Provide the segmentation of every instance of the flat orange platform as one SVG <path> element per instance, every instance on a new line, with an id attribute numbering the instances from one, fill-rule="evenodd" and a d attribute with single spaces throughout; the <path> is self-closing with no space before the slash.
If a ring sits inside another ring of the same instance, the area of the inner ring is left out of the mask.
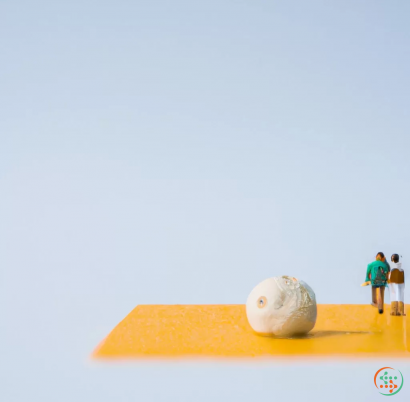
<path id="1" fill-rule="evenodd" d="M 386 305 L 384 314 L 380 315 L 376 309 L 369 305 L 318 305 L 318 318 L 315 328 L 303 338 L 282 339 L 270 337 L 262 337 L 254 334 L 247 321 L 244 305 L 139 305 L 122 321 L 114 329 L 93 353 L 93 358 L 122 359 L 209 357 L 254 358 L 259 357 L 332 357 L 336 356 L 350 358 L 389 357 L 410 359 L 410 317 L 390 317 L 390 306 Z M 409 304 L 405 309 L 410 314 Z"/>

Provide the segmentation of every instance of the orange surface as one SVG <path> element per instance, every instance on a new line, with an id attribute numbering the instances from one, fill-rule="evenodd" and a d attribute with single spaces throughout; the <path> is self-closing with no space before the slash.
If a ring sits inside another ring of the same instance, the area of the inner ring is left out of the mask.
<path id="1" fill-rule="evenodd" d="M 139 305 L 123 321 L 119 323 L 95 351 L 92 357 L 114 359 L 123 358 L 214 357 L 237 357 L 241 358 L 260 357 L 325 357 L 330 356 L 351 357 L 377 357 L 384 356 L 410 359 L 410 317 L 390 317 L 390 306 L 385 306 L 385 313 L 380 316 L 375 308 L 369 305 L 318 305 L 318 318 L 315 328 L 304 338 L 283 339 L 268 337 L 262 337 L 254 334 L 247 321 L 244 305 Z M 410 314 L 410 307 L 406 304 L 406 311 Z"/>

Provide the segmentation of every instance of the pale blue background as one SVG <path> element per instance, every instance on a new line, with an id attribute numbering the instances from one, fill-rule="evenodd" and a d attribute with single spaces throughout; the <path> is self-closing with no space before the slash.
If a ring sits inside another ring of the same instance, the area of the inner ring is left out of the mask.
<path id="1" fill-rule="evenodd" d="M 244 303 L 252 287 L 267 277 L 286 273 L 305 280 L 313 287 L 320 303 L 369 303 L 369 290 L 361 288 L 366 266 L 378 251 L 401 253 L 406 268 L 410 249 L 409 131 L 410 5 L 407 1 L 36 1 L 0 0 L 0 375 L 1 401 L 245 401 L 310 396 L 325 401 L 368 400 L 378 398 L 372 376 L 382 365 L 393 365 L 410 380 L 410 365 L 389 360 L 350 364 L 346 362 L 308 363 L 166 363 L 103 365 L 88 361 L 89 353 L 115 325 L 139 303 Z M 404 400 L 410 389 L 405 386 L 395 400 Z M 405 297 L 410 301 L 409 285 Z"/>

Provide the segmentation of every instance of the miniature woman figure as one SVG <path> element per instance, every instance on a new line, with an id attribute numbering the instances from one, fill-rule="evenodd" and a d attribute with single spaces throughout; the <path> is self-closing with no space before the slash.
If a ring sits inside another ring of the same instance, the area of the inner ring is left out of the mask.
<path id="1" fill-rule="evenodd" d="M 396 316 L 405 316 L 404 307 L 404 299 L 405 279 L 404 270 L 402 269 L 402 265 L 399 261 L 399 255 L 394 253 L 391 257 L 391 270 L 389 278 L 390 295 L 391 303 L 391 315 Z"/>
<path id="2" fill-rule="evenodd" d="M 384 254 L 380 251 L 376 256 L 376 260 L 369 264 L 367 268 L 366 278 L 366 282 L 363 283 L 362 286 L 372 285 L 372 306 L 378 307 L 379 313 L 382 314 L 384 307 L 384 292 L 387 285 L 387 279 L 390 268 L 386 261 Z M 377 291 L 379 288 L 379 297 L 377 297 Z"/>

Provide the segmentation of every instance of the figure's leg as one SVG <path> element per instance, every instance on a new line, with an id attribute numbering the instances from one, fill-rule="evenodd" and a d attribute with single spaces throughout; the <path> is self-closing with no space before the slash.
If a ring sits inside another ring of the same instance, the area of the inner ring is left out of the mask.
<path id="1" fill-rule="evenodd" d="M 377 307 L 377 288 L 373 286 L 371 286 L 372 297 L 372 301 L 371 305 L 375 307 Z"/>
<path id="2" fill-rule="evenodd" d="M 398 302 L 399 304 L 399 311 L 398 315 L 405 316 L 406 316 L 406 315 L 404 311 L 404 302 Z"/>
<path id="3" fill-rule="evenodd" d="M 398 302 L 394 301 L 391 301 L 391 310 L 390 315 L 395 316 L 399 315 L 398 314 Z"/>
<path id="4" fill-rule="evenodd" d="M 397 316 L 398 314 L 398 298 L 397 300 L 398 294 L 398 285 L 394 283 L 391 283 L 389 286 L 390 292 L 391 312 L 390 314 L 393 316 Z"/>
<path id="5" fill-rule="evenodd" d="M 379 314 L 382 314 L 384 309 L 384 292 L 385 288 L 384 286 L 380 286 L 379 288 L 379 292 L 378 303 Z"/>
<path id="6" fill-rule="evenodd" d="M 404 311 L 404 283 L 398 285 L 399 290 L 398 294 L 399 298 L 398 297 L 399 303 L 398 301 L 399 307 L 399 309 L 400 315 L 404 316 L 406 315 Z"/>

